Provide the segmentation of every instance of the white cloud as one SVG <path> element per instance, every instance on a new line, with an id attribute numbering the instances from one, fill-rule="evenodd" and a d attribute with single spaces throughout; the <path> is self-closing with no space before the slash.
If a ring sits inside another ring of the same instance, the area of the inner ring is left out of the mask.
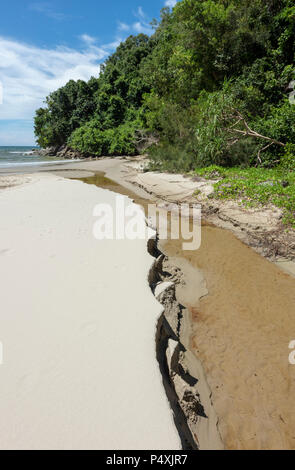
<path id="1" fill-rule="evenodd" d="M 153 33 L 153 29 L 152 28 L 149 24 L 140 22 L 137 22 L 132 25 L 132 29 L 137 33 L 141 33 L 145 34 L 150 35 Z"/>
<path id="2" fill-rule="evenodd" d="M 177 1 L 178 0 L 166 0 L 165 5 L 166 6 L 172 8 L 176 5 Z"/>
<path id="3" fill-rule="evenodd" d="M 29 9 L 38 13 L 43 14 L 52 19 L 59 21 L 61 21 L 67 18 L 67 15 L 63 14 L 64 13 L 57 12 L 54 10 L 49 2 L 35 2 L 37 3 L 32 3 L 29 5 Z"/>
<path id="4" fill-rule="evenodd" d="M 121 31 L 128 31 L 130 30 L 130 26 L 127 24 L 122 22 L 118 22 L 118 30 Z"/>
<path id="5" fill-rule="evenodd" d="M 116 38 L 112 43 L 106 44 L 102 46 L 102 49 L 106 51 L 107 55 L 108 55 L 117 49 L 119 45 L 123 42 L 124 39 L 120 38 Z"/>
<path id="6" fill-rule="evenodd" d="M 10 139 L 12 143 L 17 134 L 22 142 L 32 141 L 32 119 L 37 108 L 43 105 L 45 97 L 53 91 L 64 85 L 71 79 L 75 80 L 79 79 L 87 80 L 92 76 L 98 76 L 100 64 L 112 53 L 124 38 L 120 37 L 122 33 L 135 34 L 142 33 L 150 35 L 154 32 L 149 23 L 149 19 L 141 6 L 134 14 L 136 21 L 129 24 L 118 22 L 118 37 L 112 43 L 98 46 L 96 38 L 85 33 L 79 37 L 83 45 L 82 51 L 60 46 L 53 48 L 42 48 L 0 36 L 0 82 L 3 86 L 3 104 L 0 104 L 0 125 L 2 123 L 0 131 L 0 140 L 7 140 L 11 132 Z M 63 20 L 67 18 L 64 14 L 54 11 L 50 2 L 36 2 L 29 5 L 30 9 L 56 20 Z M 3 130 L 4 121 L 18 121 L 17 128 L 10 125 Z M 169 4 L 176 3 L 175 0 L 167 0 Z M 21 127 L 26 120 L 25 128 Z"/>
<path id="7" fill-rule="evenodd" d="M 141 6 L 138 7 L 138 8 L 133 14 L 137 20 L 137 21 L 130 24 L 119 22 L 118 26 L 118 30 L 121 31 L 128 32 L 136 34 L 138 34 L 142 33 L 148 35 L 152 35 L 154 31 L 152 27 L 146 14 Z"/>
<path id="8" fill-rule="evenodd" d="M 85 35 L 81 38 L 85 44 L 85 50 L 80 51 L 64 47 L 57 47 L 53 49 L 44 49 L 5 38 L 0 37 L 0 80 L 3 86 L 3 103 L 0 107 L 0 120 L 9 119 L 31 119 L 36 109 L 41 106 L 46 96 L 51 92 L 62 86 L 71 79 L 78 79 L 87 80 L 92 76 L 99 76 L 99 64 L 107 57 L 110 52 L 118 43 L 97 47 L 94 43 L 95 39 Z"/>
<path id="9" fill-rule="evenodd" d="M 87 44 L 91 44 L 90 45 L 95 43 L 96 42 L 96 38 L 93 37 L 88 35 L 89 34 L 84 34 L 80 36 L 80 39 Z"/>
<path id="10" fill-rule="evenodd" d="M 144 12 L 142 7 L 140 6 L 139 5 L 137 12 L 137 16 L 143 19 L 146 19 L 146 16 Z"/>

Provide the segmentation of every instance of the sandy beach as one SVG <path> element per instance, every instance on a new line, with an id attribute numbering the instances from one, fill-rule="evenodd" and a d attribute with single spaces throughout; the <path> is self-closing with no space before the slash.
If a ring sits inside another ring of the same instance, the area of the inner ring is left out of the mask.
<path id="1" fill-rule="evenodd" d="M 180 329 L 180 342 L 186 349 L 183 365 L 198 382 L 197 386 L 189 389 L 198 396 L 207 414 L 207 418 L 199 417 L 192 427 L 196 432 L 195 438 L 201 449 L 294 449 L 295 416 L 293 410 L 293 401 L 295 378 L 295 369 L 289 362 L 289 344 L 295 337 L 295 321 L 294 316 L 295 294 L 294 263 L 290 260 L 287 269 L 263 257 L 236 237 L 234 231 L 230 231 L 204 222 L 202 229 L 202 244 L 200 250 L 193 252 L 183 252 L 182 241 L 161 242 L 159 248 L 166 257 L 163 271 L 173 276 L 176 283 L 176 294 L 175 303 L 183 307 Z M 65 163 L 54 170 L 57 181 L 65 183 L 64 177 L 83 178 L 90 184 L 89 191 L 95 191 L 97 185 L 128 196 L 144 206 L 150 201 L 157 202 L 188 200 L 196 185 L 181 178 L 165 175 L 166 187 L 160 184 L 161 175 L 155 177 L 138 171 L 140 163 L 129 164 L 125 159 L 103 159 L 96 162 Z M 173 374 L 175 386 L 181 397 L 188 389 L 181 377 Z M 80 182 L 67 182 L 76 185 L 73 200 L 78 206 L 79 192 L 82 186 Z M 170 340 L 171 361 L 177 344 Z M 5 189 L 6 194 L 16 194 L 17 188 Z M 30 179 L 34 175 L 26 175 L 26 186 L 30 188 Z M 104 178 L 96 172 L 104 172 L 110 180 Z M 253 213 L 249 215 L 249 222 L 258 215 Z M 148 258 L 145 263 L 147 273 L 150 262 Z M 9 225 L 16 220 L 10 215 Z M 136 298 L 143 299 L 142 294 L 136 293 Z M 45 181 L 51 177 L 44 172 Z M 176 320 L 171 316 L 171 327 Z M 67 205 L 72 207 L 72 198 Z M 138 174 L 142 181 L 138 185 Z M 160 312 L 158 303 L 155 311 Z M 6 257 L 13 255 L 7 251 Z M 159 389 L 156 394 L 164 393 Z M 267 225 L 267 217 L 263 214 Z"/>
<path id="2" fill-rule="evenodd" d="M 219 420 L 218 427 L 225 449 L 295 449 L 295 419 L 293 401 L 295 378 L 295 369 L 289 362 L 289 343 L 295 338 L 295 320 L 294 315 L 295 295 L 294 262 L 287 263 L 289 270 L 279 261 L 270 262 L 237 238 L 234 230 L 228 230 L 205 224 L 202 230 L 202 248 L 195 253 L 185 252 L 181 249 L 182 241 L 163 244 L 161 249 L 169 258 L 170 263 L 182 270 L 185 278 L 185 287 L 178 285 L 177 292 L 178 300 L 190 311 L 191 325 L 191 340 L 190 349 L 202 363 L 212 394 L 213 406 Z M 122 161 L 120 165 L 107 159 L 99 162 L 79 163 L 80 170 L 92 171 L 96 168 L 104 170 L 106 174 L 129 189 L 130 181 L 135 181 L 131 188 L 140 198 L 144 196 L 156 200 L 186 200 L 191 196 L 194 186 L 179 178 L 166 176 L 167 188 L 160 184 L 161 175 L 154 178 L 147 173 L 139 173 L 141 184 L 138 184 L 138 172 L 134 168 L 132 176 Z M 250 223 L 257 224 L 257 212 L 249 212 L 248 219 L 246 213 L 237 214 Z M 260 223 L 267 225 L 271 214 L 260 214 Z M 208 293 L 203 296 L 198 295 L 204 282 Z M 123 182 L 124 170 L 127 182 Z"/>
<path id="3" fill-rule="evenodd" d="M 0 189 L 1 226 L 0 231 L 0 257 L 1 301 L 0 340 L 3 346 L 3 363 L 0 367 L 0 449 L 180 449 L 180 440 L 173 421 L 173 416 L 164 390 L 155 352 L 156 325 L 163 309 L 153 296 L 146 279 L 153 260 L 146 250 L 146 240 L 98 241 L 92 235 L 94 205 L 101 203 L 114 205 L 115 193 L 46 173 L 27 176 L 4 177 L 6 189 Z"/>

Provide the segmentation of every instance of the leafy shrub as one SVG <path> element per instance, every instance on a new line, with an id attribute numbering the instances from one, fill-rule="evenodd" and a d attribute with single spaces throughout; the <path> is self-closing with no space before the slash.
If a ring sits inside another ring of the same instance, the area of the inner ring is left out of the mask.
<path id="1" fill-rule="evenodd" d="M 295 171 L 295 144 L 287 144 L 284 150 L 286 150 L 285 151 L 281 158 L 281 168 L 283 168 L 285 170 Z"/>
<path id="2" fill-rule="evenodd" d="M 94 120 L 76 130 L 71 136 L 68 143 L 72 148 L 78 150 L 83 153 L 99 156 L 106 155 L 104 156 L 113 155 L 132 155 L 136 154 L 135 132 L 137 128 L 136 123 L 126 123 L 116 128 L 101 130 L 98 122 Z"/>
<path id="3" fill-rule="evenodd" d="M 207 168 L 196 169 L 195 173 L 209 179 L 214 179 L 218 180 L 214 185 L 214 192 L 211 197 L 219 199 L 225 199 L 238 200 L 247 206 L 258 206 L 268 204 L 272 204 L 282 209 L 283 213 L 283 223 L 290 225 L 295 229 L 295 171 L 286 172 L 284 168 L 279 167 L 275 169 L 255 168 L 242 169 L 238 168 L 226 168 L 215 166 L 211 166 Z"/>
<path id="4" fill-rule="evenodd" d="M 229 132 L 236 119 L 232 110 L 239 105 L 234 99 L 230 83 L 225 83 L 222 90 L 210 93 L 204 91 L 200 95 L 199 99 L 191 104 L 190 108 L 185 110 L 176 105 L 158 99 L 158 108 L 156 99 L 149 98 L 148 104 L 151 108 L 146 121 L 154 127 L 161 137 L 160 144 L 150 149 L 149 154 L 153 164 L 162 162 L 162 168 L 172 170 L 182 170 L 186 171 L 198 167 L 206 167 L 212 165 L 228 166 L 241 165 L 248 166 L 253 155 L 257 155 L 259 144 L 252 139 L 239 137 Z"/>
<path id="5" fill-rule="evenodd" d="M 188 172 L 195 168 L 194 158 L 194 154 L 189 151 L 185 148 L 181 148 L 181 147 L 174 144 L 172 145 L 165 141 L 164 143 L 163 140 L 160 144 L 152 146 L 149 150 L 150 166 L 149 165 L 150 170 L 168 171 L 172 172 L 183 171 Z"/>

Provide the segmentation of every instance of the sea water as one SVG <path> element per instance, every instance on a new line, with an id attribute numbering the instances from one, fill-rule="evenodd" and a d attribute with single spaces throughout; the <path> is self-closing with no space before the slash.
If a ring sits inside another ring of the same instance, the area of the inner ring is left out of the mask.
<path id="1" fill-rule="evenodd" d="M 38 148 L 23 146 L 25 147 L 15 146 L 0 146 L 0 169 L 19 167 L 35 166 L 42 165 L 55 164 L 59 162 L 64 163 L 65 161 L 64 159 L 53 157 L 48 157 L 39 155 L 38 152 L 34 151 Z"/>

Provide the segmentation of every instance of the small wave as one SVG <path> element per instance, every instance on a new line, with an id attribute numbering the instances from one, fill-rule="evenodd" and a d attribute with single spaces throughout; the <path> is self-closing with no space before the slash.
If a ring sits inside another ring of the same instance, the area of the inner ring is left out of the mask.
<path id="1" fill-rule="evenodd" d="M 6 162 L 8 163 L 0 163 L 0 168 L 18 167 L 27 166 L 40 166 L 45 165 L 43 166 L 52 165 L 63 164 L 73 162 L 77 162 L 82 160 L 75 159 L 71 159 L 73 160 L 65 160 L 51 161 L 31 162 L 23 162 L 15 163 L 17 162 L 12 163 Z"/>
<path id="2" fill-rule="evenodd" d="M 30 151 L 22 152 L 24 151 L 11 151 L 7 153 L 10 153 L 8 154 L 24 155 L 34 155 L 34 152 Z"/>

